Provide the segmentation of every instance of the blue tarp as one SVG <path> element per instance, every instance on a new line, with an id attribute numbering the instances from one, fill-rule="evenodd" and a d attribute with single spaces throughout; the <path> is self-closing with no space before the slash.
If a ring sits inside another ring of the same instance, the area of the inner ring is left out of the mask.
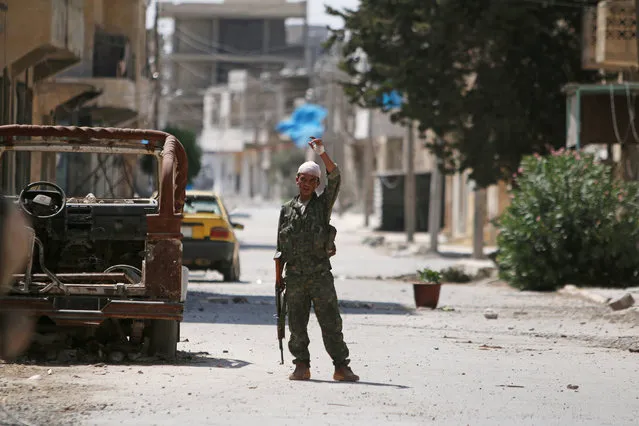
<path id="1" fill-rule="evenodd" d="M 311 136 L 318 138 L 322 138 L 324 131 L 324 126 L 322 122 L 325 118 L 327 114 L 327 110 L 323 106 L 312 104 L 304 104 L 296 109 L 293 113 L 290 119 L 282 121 L 276 125 L 275 130 L 279 133 L 288 136 L 299 147 L 306 147 L 308 141 Z"/>
<path id="2" fill-rule="evenodd" d="M 403 103 L 403 97 L 401 93 L 395 90 L 394 90 L 389 93 L 384 93 L 380 102 L 384 111 L 387 111 L 391 109 L 400 108 Z"/>

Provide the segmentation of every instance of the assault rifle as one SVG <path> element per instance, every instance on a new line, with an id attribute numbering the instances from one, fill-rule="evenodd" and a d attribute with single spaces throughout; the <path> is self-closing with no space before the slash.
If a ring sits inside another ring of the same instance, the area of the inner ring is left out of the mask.
<path id="1" fill-rule="evenodd" d="M 279 342 L 279 347 L 281 355 L 281 364 L 284 364 L 283 349 L 283 341 L 285 337 L 286 303 L 286 290 L 284 285 L 280 286 L 276 284 L 275 288 L 276 308 L 277 330 L 277 334 Z M 275 259 L 276 279 L 276 283 L 281 280 L 283 280 L 282 275 L 282 266 L 280 256 L 276 255 Z"/>

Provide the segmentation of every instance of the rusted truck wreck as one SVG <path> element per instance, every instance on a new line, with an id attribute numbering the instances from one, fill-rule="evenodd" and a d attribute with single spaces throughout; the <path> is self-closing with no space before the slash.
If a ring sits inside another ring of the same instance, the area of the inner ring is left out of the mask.
<path id="1" fill-rule="evenodd" d="M 89 194 L 85 197 L 70 196 L 55 182 L 38 181 L 27 184 L 19 194 L 5 194 L 25 212 L 31 223 L 30 233 L 33 250 L 25 273 L 16 276 L 11 291 L 0 299 L 0 309 L 29 311 L 39 319 L 39 325 L 62 328 L 83 330 L 89 334 L 109 323 L 115 329 L 122 344 L 141 347 L 148 353 L 175 359 L 188 283 L 188 270 L 182 266 L 182 237 L 180 230 L 187 178 L 187 161 L 184 148 L 174 136 L 163 132 L 146 130 L 103 128 L 10 125 L 0 127 L 0 157 L 10 152 L 96 154 L 140 156 L 149 154 L 157 160 L 157 192 L 147 198 L 101 198 Z"/>

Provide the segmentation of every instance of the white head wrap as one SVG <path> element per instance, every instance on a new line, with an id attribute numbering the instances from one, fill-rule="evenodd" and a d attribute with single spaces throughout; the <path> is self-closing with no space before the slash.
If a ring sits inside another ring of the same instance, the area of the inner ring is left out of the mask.
<path id="1" fill-rule="evenodd" d="M 316 163 L 313 161 L 307 161 L 300 166 L 298 170 L 298 174 L 302 174 L 301 173 L 310 175 L 315 176 L 319 178 L 321 177 L 321 173 L 320 166 Z"/>

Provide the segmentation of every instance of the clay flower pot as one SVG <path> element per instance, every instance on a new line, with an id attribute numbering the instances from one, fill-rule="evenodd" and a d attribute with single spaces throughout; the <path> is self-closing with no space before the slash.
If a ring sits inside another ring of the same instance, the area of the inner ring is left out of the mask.
<path id="1" fill-rule="evenodd" d="M 417 307 L 426 307 L 434 309 L 437 308 L 438 303 L 440 295 L 441 283 L 435 283 L 413 282 L 414 295 L 415 303 Z"/>
<path id="2" fill-rule="evenodd" d="M 428 307 L 434 309 L 437 307 L 439 299 L 441 287 L 441 273 L 427 268 L 417 272 L 417 275 L 420 281 L 413 282 L 414 296 L 416 307 Z"/>

